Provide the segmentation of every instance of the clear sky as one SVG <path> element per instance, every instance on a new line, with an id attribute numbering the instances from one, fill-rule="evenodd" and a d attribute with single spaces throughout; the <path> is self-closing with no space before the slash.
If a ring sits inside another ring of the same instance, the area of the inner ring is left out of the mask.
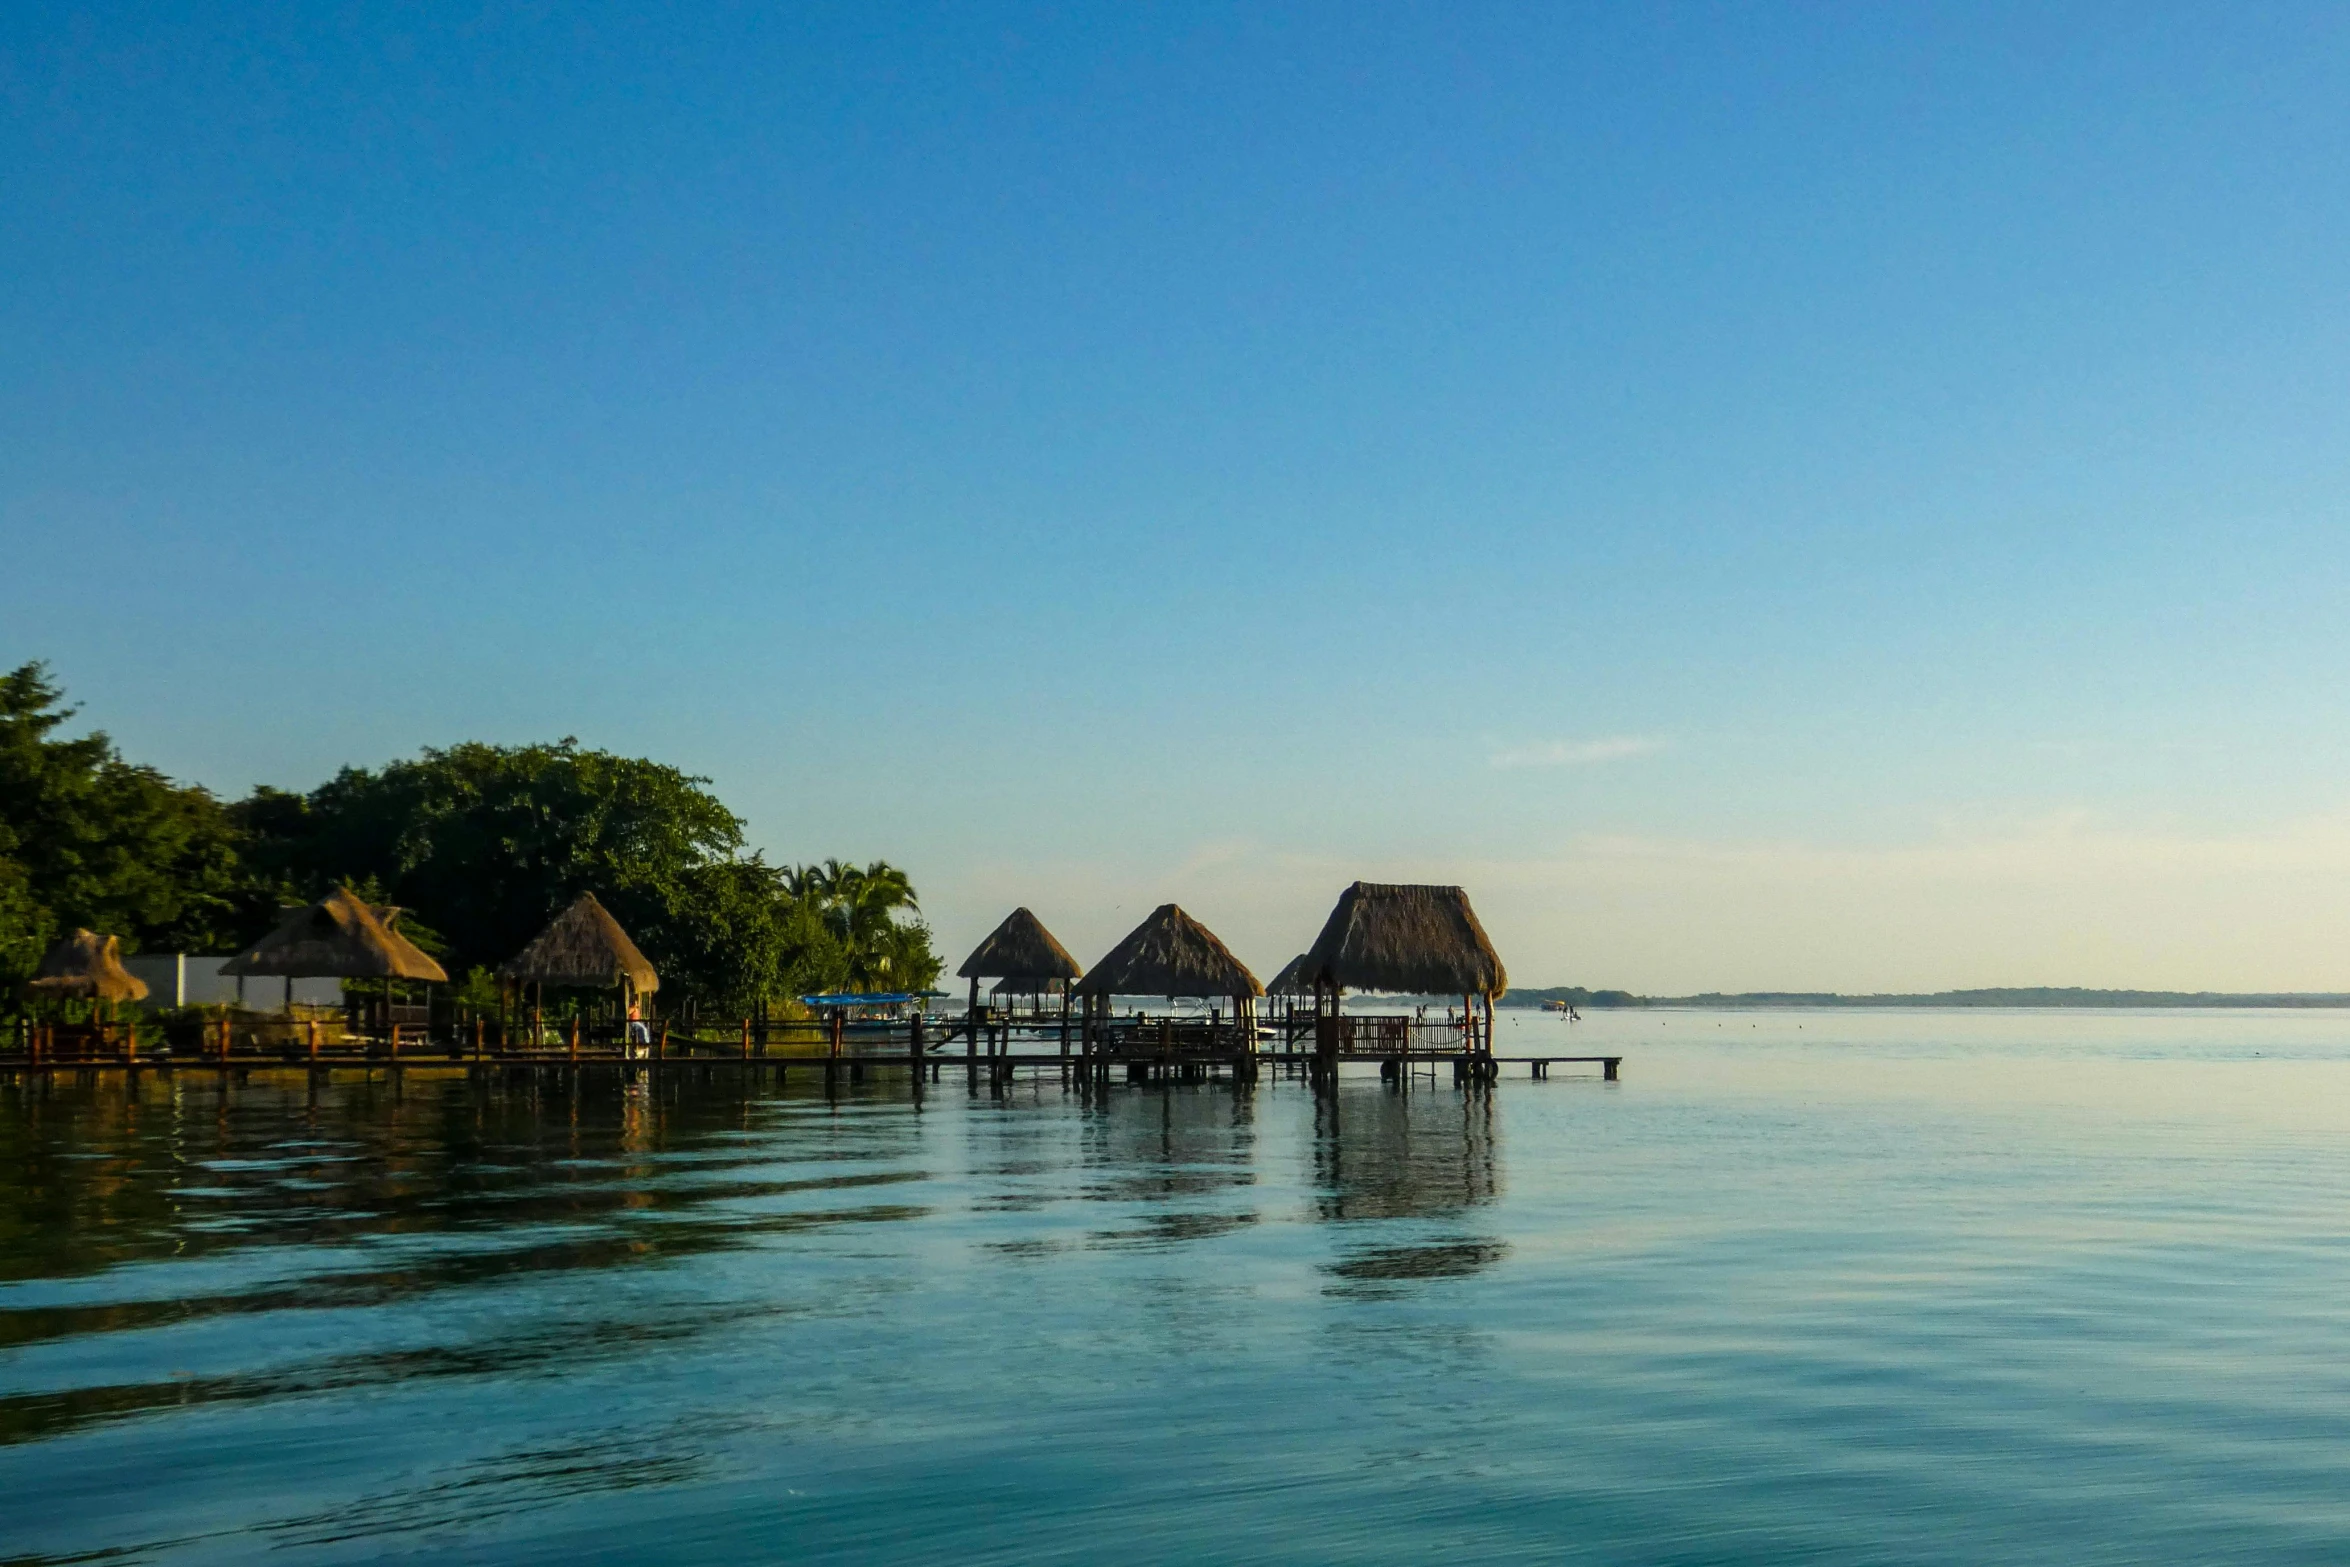
<path id="1" fill-rule="evenodd" d="M 1300 947 L 1354 876 L 1465 882 L 1521 984 L 1874 989 L 2016 982 L 2350 990 L 2350 10 L 2314 5 L 2167 7 L 2117 6 L 593 6 L 5 7 L 0 27 L 0 661 L 42 656 L 131 754 L 231 794 L 465 739 L 579 738 L 707 773 L 773 858 L 887 857 L 913 872 L 952 963 L 1011 904 L 1028 902 L 1088 960 L 1158 901 L 1179 899 L 1267 973 Z"/>

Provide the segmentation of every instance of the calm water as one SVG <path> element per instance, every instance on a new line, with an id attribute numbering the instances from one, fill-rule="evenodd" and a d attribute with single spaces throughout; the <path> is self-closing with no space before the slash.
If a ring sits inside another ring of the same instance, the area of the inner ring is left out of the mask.
<path id="1" fill-rule="evenodd" d="M 436 1080 L 309 1088 L 302 1077 L 0 1086 L 0 1560 L 666 1562 L 1883 1562 L 2350 1561 L 2350 1018 L 2340 1014 L 1650 1014 L 1593 1016 L 1572 1038 L 1629 1057 L 1623 1082 L 1509 1080 L 1490 1096 L 1347 1082 L 1332 1115 L 1299 1087 L 1116 1089 L 1096 1106 L 1044 1087 L 973 1103 L 953 1078 L 917 1112 L 893 1082 L 825 1100 L 673 1075 L 656 1086 Z M 1562 1021 L 1504 1014 L 1505 1046 L 1568 1037 Z"/>

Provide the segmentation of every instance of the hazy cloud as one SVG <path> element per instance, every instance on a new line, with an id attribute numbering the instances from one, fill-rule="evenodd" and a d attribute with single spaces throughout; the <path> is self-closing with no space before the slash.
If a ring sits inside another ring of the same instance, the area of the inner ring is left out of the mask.
<path id="1" fill-rule="evenodd" d="M 1665 743 L 1658 738 L 1637 736 L 1614 736 L 1582 741 L 1556 740 L 1498 750 L 1490 757 L 1491 765 L 1497 768 L 1558 767 L 1601 764 L 1653 753 L 1662 749 Z"/>

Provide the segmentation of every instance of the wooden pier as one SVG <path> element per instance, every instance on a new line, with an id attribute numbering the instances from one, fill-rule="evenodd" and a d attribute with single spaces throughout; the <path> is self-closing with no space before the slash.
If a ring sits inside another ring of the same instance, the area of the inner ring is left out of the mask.
<path id="1" fill-rule="evenodd" d="M 1603 1081 L 1619 1081 L 1621 1056 L 1542 1053 L 1500 1055 L 1479 1050 L 1415 1048 L 1408 1030 L 1300 1026 L 1242 1027 L 1214 1018 L 1106 1019 L 1075 1035 L 1064 1021 L 983 1012 L 978 1017 L 853 1023 L 841 1018 L 690 1031 L 663 1026 L 649 1041 L 631 1044 L 622 1033 L 571 1026 L 550 1045 L 546 1028 L 532 1029 L 536 1043 L 503 1040 L 486 1024 L 419 1037 L 395 1027 L 380 1036 L 328 1038 L 316 1023 L 256 1026 L 222 1019 L 164 1040 L 129 1024 L 66 1026 L 22 1023 L 0 1051 L 0 1075 L 285 1070 L 475 1069 L 716 1068 L 855 1083 L 883 1073 L 909 1075 L 920 1085 L 962 1076 L 972 1084 L 1008 1085 L 1020 1077 L 1055 1077 L 1070 1085 L 1225 1080 L 1244 1087 L 1267 1073 L 1320 1083 L 1347 1065 L 1378 1064 L 1383 1078 L 1406 1088 L 1421 1075 L 1462 1085 L 1499 1081 L 1504 1067 L 1523 1066 L 1531 1080 L 1545 1080 L 1556 1065 L 1597 1067 Z M 1359 1041 L 1398 1048 L 1341 1048 Z"/>

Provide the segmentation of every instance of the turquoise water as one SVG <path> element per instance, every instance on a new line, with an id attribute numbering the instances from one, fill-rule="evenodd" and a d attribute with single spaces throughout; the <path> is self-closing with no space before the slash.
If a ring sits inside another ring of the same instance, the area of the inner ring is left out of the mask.
<path id="1" fill-rule="evenodd" d="M 1118 1088 L 1091 1104 L 1044 1085 L 971 1101 L 953 1077 L 917 1111 L 894 1081 L 824 1097 L 672 1072 L 656 1085 L 431 1077 L 311 1089 L 304 1076 L 0 1085 L 0 1561 L 591 1562 L 1945 1562 L 2342 1561 L 2350 1558 L 2350 1018 L 2342 1014 L 1598 1014 L 1582 1025 L 1504 1012 L 1504 1044 L 1623 1051 L 1625 1079 L 1507 1080 L 1490 1094 L 1347 1081 L 1332 1111 L 1299 1086 Z"/>

